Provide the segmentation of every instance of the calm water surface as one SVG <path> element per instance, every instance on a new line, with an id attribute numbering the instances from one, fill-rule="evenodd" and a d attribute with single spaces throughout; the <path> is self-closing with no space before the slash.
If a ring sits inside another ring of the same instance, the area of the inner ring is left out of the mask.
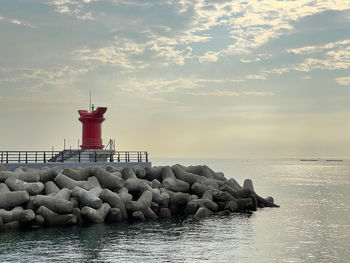
<path id="1" fill-rule="evenodd" d="M 56 228 L 48 228 L 0 233 L 0 262 L 156 262 L 331 262 L 350 262 L 350 159 L 343 162 L 328 162 L 324 160 L 316 162 L 301 162 L 297 160 L 276 159 L 272 160 L 173 160 L 158 159 L 153 161 L 154 165 L 181 163 L 185 165 L 196 164 L 207 164 L 215 170 L 224 172 L 227 177 L 232 177 L 241 183 L 247 178 L 252 178 L 257 193 L 263 196 L 272 195 L 281 208 L 267 208 L 259 210 L 252 215 L 235 215 L 227 217 L 212 217 L 201 221 L 185 220 L 162 221 L 128 224 L 102 224 L 80 227 Z"/>

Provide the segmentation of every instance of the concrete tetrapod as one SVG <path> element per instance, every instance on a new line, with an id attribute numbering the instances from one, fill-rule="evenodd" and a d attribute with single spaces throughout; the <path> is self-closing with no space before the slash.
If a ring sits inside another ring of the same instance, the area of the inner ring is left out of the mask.
<path id="1" fill-rule="evenodd" d="M 64 169 L 62 173 L 72 179 L 76 181 L 86 181 L 91 175 L 91 171 L 93 167 L 85 167 L 87 168 L 76 169 L 72 168 L 68 168 Z"/>
<path id="2" fill-rule="evenodd" d="M 227 179 L 226 185 L 230 186 L 230 187 L 234 189 L 232 190 L 241 190 L 242 188 L 242 187 L 235 179 L 231 178 L 228 180 Z"/>
<path id="3" fill-rule="evenodd" d="M 87 180 L 90 184 L 92 187 L 93 188 L 97 188 L 95 187 L 99 188 L 103 188 L 102 187 L 99 182 L 97 178 L 94 176 L 92 176 L 87 179 Z"/>
<path id="4" fill-rule="evenodd" d="M 121 211 L 120 209 L 116 207 L 112 207 L 109 211 L 106 218 L 106 221 L 113 222 L 121 222 L 122 220 L 122 216 Z"/>
<path id="5" fill-rule="evenodd" d="M 153 210 L 149 207 L 148 207 L 143 210 L 142 211 L 143 214 L 145 218 L 150 220 L 154 220 L 158 219 L 158 217 Z"/>
<path id="6" fill-rule="evenodd" d="M 169 208 L 161 208 L 159 212 L 159 218 L 162 219 L 170 219 L 171 217 L 171 212 Z"/>
<path id="7" fill-rule="evenodd" d="M 55 194 L 55 196 L 56 198 L 66 200 L 70 200 L 71 194 L 71 190 L 70 190 L 67 188 L 62 188 L 60 191 Z"/>
<path id="8" fill-rule="evenodd" d="M 219 209 L 218 204 L 213 201 L 213 191 L 209 189 L 203 194 L 203 195 L 201 199 L 197 199 L 190 201 L 196 203 L 202 207 L 204 207 L 212 211 L 213 212 L 217 212 Z"/>
<path id="9" fill-rule="evenodd" d="M 144 215 L 142 211 L 135 211 L 134 213 L 133 211 L 131 216 L 133 220 L 138 221 L 145 221 L 145 219 Z"/>
<path id="10" fill-rule="evenodd" d="M 151 187 L 153 188 L 157 188 L 160 189 L 162 185 L 161 182 L 160 182 L 156 179 L 154 179 L 150 182 L 152 183 Z"/>
<path id="11" fill-rule="evenodd" d="M 44 206 L 55 212 L 59 214 L 67 214 L 72 212 L 73 208 L 73 203 L 69 201 L 51 196 L 39 195 L 35 195 L 32 200 L 34 205 L 37 207 Z"/>
<path id="12" fill-rule="evenodd" d="M 121 188 L 118 192 L 118 193 L 120 197 L 124 202 L 129 201 L 131 201 L 133 198 L 133 196 L 131 195 L 126 187 Z"/>
<path id="13" fill-rule="evenodd" d="M 155 179 L 159 181 L 162 181 L 162 171 L 163 167 L 159 166 L 155 166 L 157 167 L 145 167 L 146 175 L 146 179 L 150 181 L 154 180 Z"/>
<path id="14" fill-rule="evenodd" d="M 97 223 L 103 223 L 108 213 L 111 208 L 109 204 L 107 203 L 103 203 L 99 209 L 95 209 L 88 206 L 84 206 L 81 211 L 83 217 L 84 217 L 90 221 L 90 222 Z"/>
<path id="15" fill-rule="evenodd" d="M 122 176 L 124 180 L 125 181 L 129 179 L 137 179 L 138 177 L 136 175 L 135 171 L 130 167 L 125 167 L 122 171 Z"/>
<path id="16" fill-rule="evenodd" d="M 142 211 L 145 209 L 150 207 L 152 202 L 152 198 L 153 196 L 152 192 L 147 190 L 148 191 L 144 191 L 137 201 L 127 201 L 126 204 L 126 209 L 129 211 L 133 212 L 138 211 Z"/>
<path id="17" fill-rule="evenodd" d="M 75 187 L 74 187 L 71 193 L 71 195 L 77 199 L 82 205 L 89 206 L 96 209 L 100 208 L 102 204 L 102 200 L 97 196 L 95 192 L 91 192 L 77 186 Z"/>
<path id="18" fill-rule="evenodd" d="M 177 164 L 172 166 L 172 170 L 176 178 L 177 178 L 190 184 L 191 185 L 195 183 L 195 182 L 199 182 L 201 180 L 201 176 L 197 175 L 198 174 L 189 173 L 185 171 Z"/>
<path id="19" fill-rule="evenodd" d="M 144 168 L 142 167 L 133 167 L 133 169 L 137 177 L 141 179 L 144 179 L 146 175 L 146 172 Z"/>
<path id="20" fill-rule="evenodd" d="M 44 186 L 46 196 L 47 195 L 52 195 L 50 194 L 54 195 L 60 191 L 60 188 L 54 183 L 56 182 L 51 181 L 47 181 Z"/>
<path id="21" fill-rule="evenodd" d="M 165 166 L 164 168 L 163 166 L 162 175 L 163 180 L 162 183 L 163 187 L 169 190 L 176 192 L 188 192 L 190 188 L 190 186 L 187 182 L 177 179 L 174 174 L 170 166 Z"/>
<path id="22" fill-rule="evenodd" d="M 76 181 L 82 181 L 87 179 L 88 178 L 82 179 L 81 176 L 80 171 L 76 169 L 71 168 L 67 168 L 63 170 L 62 173 L 63 174 L 68 177 Z"/>
<path id="23" fill-rule="evenodd" d="M 126 201 L 122 199 L 120 195 L 109 190 L 109 189 L 105 189 L 101 192 L 100 196 L 103 201 L 108 203 L 112 208 L 117 208 L 120 210 L 121 214 L 121 218 L 122 220 L 126 220 L 128 219 L 128 215 L 126 210 L 125 203 Z"/>
<path id="24" fill-rule="evenodd" d="M 10 192 L 10 190 L 6 184 L 4 183 L 0 183 L 0 194 Z"/>
<path id="25" fill-rule="evenodd" d="M 194 218 L 199 219 L 201 219 L 209 216 L 213 214 L 210 210 L 205 207 L 200 207 L 197 211 L 194 217 Z"/>
<path id="26" fill-rule="evenodd" d="M 61 168 L 57 167 L 53 167 L 51 168 L 50 168 L 41 172 L 39 175 L 40 175 L 40 182 L 45 183 L 49 181 L 53 181 L 56 176 L 61 172 Z"/>
<path id="27" fill-rule="evenodd" d="M 87 190 L 91 189 L 91 185 L 89 182 L 85 181 L 77 181 L 72 179 L 61 173 L 55 177 L 54 182 L 62 188 L 67 188 L 71 190 L 75 187 L 78 186 L 86 190 Z"/>
<path id="28" fill-rule="evenodd" d="M 5 182 L 5 180 L 11 177 L 19 179 L 26 182 L 39 182 L 40 178 L 40 176 L 39 172 L 26 172 L 18 173 L 10 171 L 0 171 L 0 182 Z"/>
<path id="29" fill-rule="evenodd" d="M 58 214 L 51 210 L 45 206 L 41 206 L 37 209 L 36 213 L 37 215 L 41 215 L 44 218 L 46 226 L 47 225 L 53 226 L 62 225 L 73 225 L 77 223 L 77 217 L 73 214 Z"/>
<path id="30" fill-rule="evenodd" d="M 91 174 L 97 178 L 102 187 L 107 188 L 111 190 L 119 189 L 123 187 L 124 185 L 124 180 L 118 176 L 112 174 L 100 167 L 96 167 L 91 170 Z"/>
<path id="31" fill-rule="evenodd" d="M 33 220 L 35 217 L 35 212 L 34 214 L 33 210 L 19 210 L 13 209 L 12 211 L 8 211 L 4 209 L 0 209 L 0 218 L 2 218 L 3 223 L 7 223 L 15 221 L 26 222 Z"/>
<path id="32" fill-rule="evenodd" d="M 141 192 L 141 193 L 145 191 L 146 190 L 150 190 L 151 188 L 146 182 L 145 180 L 136 178 L 130 178 L 126 180 L 125 181 L 125 186 L 128 190 L 130 192 Z"/>
<path id="33" fill-rule="evenodd" d="M 222 173 L 218 173 L 204 165 L 199 165 L 186 167 L 179 164 L 172 166 L 142 168 L 140 167 L 115 168 L 111 166 L 106 168 L 102 167 L 75 168 L 65 169 L 62 174 L 60 167 L 52 168 L 46 167 L 39 169 L 20 167 L 13 172 L 4 171 L 0 172 L 0 181 L 5 182 L 0 184 L 0 228 L 15 228 L 21 226 L 30 226 L 37 227 L 43 224 L 52 225 L 81 224 L 85 222 L 101 222 L 105 221 L 118 222 L 129 219 L 136 220 L 171 218 L 173 216 L 192 215 L 196 218 L 203 218 L 212 214 L 227 215 L 233 212 L 245 212 L 250 213 L 260 207 L 270 206 L 277 207 L 272 197 L 263 198 L 256 194 L 253 187 L 253 182 L 247 178 L 241 187 L 233 178 L 227 180 Z M 33 219 L 33 210 L 36 214 Z M 22 190 L 12 192 L 10 190 Z M 26 177 L 27 181 L 21 180 Z"/>
<path id="34" fill-rule="evenodd" d="M 6 179 L 5 184 L 13 191 L 19 191 L 23 190 L 27 191 L 30 195 L 36 195 L 40 193 L 44 190 L 44 184 L 40 182 L 36 182 L 28 183 L 21 180 L 13 177 L 10 177 Z"/>
<path id="35" fill-rule="evenodd" d="M 21 205 L 28 201 L 29 199 L 29 195 L 27 191 L 15 191 L 13 192 L 8 192 L 0 194 L 0 208 L 4 208 L 7 209 L 12 208 L 16 206 Z"/>

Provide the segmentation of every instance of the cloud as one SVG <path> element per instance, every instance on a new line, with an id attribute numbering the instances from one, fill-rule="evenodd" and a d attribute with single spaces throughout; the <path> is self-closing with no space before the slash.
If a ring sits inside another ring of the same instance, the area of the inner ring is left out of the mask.
<path id="1" fill-rule="evenodd" d="M 216 62 L 223 58 L 235 55 L 248 55 L 258 48 L 272 40 L 294 30 L 293 26 L 296 21 L 330 10 L 346 10 L 350 8 L 350 2 L 342 0 L 326 1 L 301 0 L 295 1 L 281 1 L 277 0 L 263 1 L 250 0 L 244 1 L 216 1 L 198 0 L 194 1 L 184 0 L 152 1 L 122 0 L 107 0 L 101 1 L 83 0 L 51 0 L 44 3 L 54 6 L 56 12 L 74 17 L 81 20 L 101 20 L 107 18 L 111 21 L 118 21 L 111 25 L 110 32 L 117 33 L 116 36 L 136 45 L 146 53 L 150 53 L 146 60 L 140 61 L 136 64 L 131 62 L 129 51 L 125 49 L 119 49 L 118 43 L 101 44 L 99 49 L 91 49 L 89 56 L 83 56 L 84 60 L 98 60 L 104 63 L 118 64 L 125 68 L 141 68 L 150 61 L 166 66 L 173 64 L 178 65 L 185 65 L 187 61 L 204 64 Z M 130 15 L 130 20 L 126 19 L 119 21 L 116 13 L 96 11 L 109 6 L 127 11 L 134 10 Z M 215 32 L 216 27 L 226 33 L 224 44 L 218 51 L 216 44 L 218 39 Z M 308 51 L 307 47 L 305 50 L 291 49 L 287 51 L 295 54 Z M 254 59 L 241 59 L 242 63 L 261 60 L 259 57 Z M 204 49 L 195 44 L 206 44 L 209 48 Z M 145 16 L 137 16 L 140 12 L 144 12 Z M 95 21 L 104 25 L 104 21 Z M 92 7 L 91 2 L 96 2 Z M 157 12 L 157 18 L 153 17 Z"/>
<path id="2" fill-rule="evenodd" d="M 349 46 L 350 44 L 350 39 L 345 39 L 345 40 L 333 42 L 328 43 L 324 45 L 320 45 L 308 46 L 299 48 L 291 49 L 287 49 L 288 54 L 289 53 L 293 53 L 299 55 L 311 54 L 318 53 L 337 48 L 342 48 L 345 46 Z"/>
<path id="3" fill-rule="evenodd" d="M 252 75 L 248 75 L 244 78 L 251 80 L 265 80 L 266 78 L 267 77 L 263 74 L 250 74 Z"/>
<path id="4" fill-rule="evenodd" d="M 147 67 L 147 64 L 135 58 L 135 56 L 143 53 L 145 49 L 145 45 L 143 45 L 131 40 L 119 38 L 111 45 L 95 49 L 91 49 L 87 48 L 73 51 L 73 54 L 77 56 L 78 59 L 88 61 L 95 62 L 99 62 L 103 64 L 106 64 L 119 67 L 128 70 L 139 69 Z"/>
<path id="5" fill-rule="evenodd" d="M 240 2 L 236 1 L 214 3 L 215 11 L 209 10 L 203 10 L 203 8 L 195 8 L 197 16 L 194 17 L 198 22 L 193 23 L 197 26 L 193 31 L 207 30 L 214 26 L 221 25 L 227 28 L 234 43 L 219 51 L 207 51 L 199 60 L 203 62 L 215 62 L 221 57 L 239 54 L 249 54 L 250 52 L 272 40 L 278 38 L 284 34 L 293 30 L 293 22 L 298 21 L 305 17 L 321 13 L 327 10 L 346 10 L 350 8 L 350 2 L 341 0 L 316 2 L 311 0 L 289 1 L 277 1 L 279 0 L 263 1 L 248 0 Z M 196 6 L 204 7 L 206 1 L 198 1 Z M 203 24 L 198 27 L 199 22 Z"/>
<path id="6" fill-rule="evenodd" d="M 184 92 L 190 95 L 198 95 L 207 96 L 211 95 L 216 96 L 234 96 L 239 93 L 227 90 L 221 90 L 214 89 L 214 91 L 203 91 L 203 89 L 213 84 L 214 86 L 219 85 L 232 85 L 232 83 L 240 82 L 243 80 L 229 79 L 211 79 L 201 78 L 193 76 L 187 77 L 181 77 L 173 79 L 157 78 L 149 80 L 144 79 L 133 78 L 116 86 L 122 91 L 134 94 L 141 94 L 149 96 L 158 95 L 165 95 L 169 93 L 174 93 L 174 95 L 180 95 Z"/>
<path id="7" fill-rule="evenodd" d="M 337 70 L 342 69 L 346 69 L 350 68 L 350 46 L 341 50 L 331 51 L 325 53 L 323 58 L 308 58 L 306 59 L 302 62 L 291 66 L 290 69 L 297 70 L 295 71 L 309 72 L 316 69 Z"/>
<path id="8" fill-rule="evenodd" d="M 268 92 L 252 91 L 244 91 L 246 92 L 242 92 L 242 94 L 250 96 L 273 96 L 276 95 L 272 92 Z"/>
<path id="9" fill-rule="evenodd" d="M 264 69 L 259 72 L 259 74 L 251 75 L 252 76 L 267 76 L 272 74 L 276 74 L 281 75 L 290 71 L 309 72 L 313 71 L 317 69 L 322 70 L 344 70 L 350 68 L 350 39 L 340 41 L 330 42 L 323 45 L 318 45 L 302 47 L 294 49 L 290 49 L 286 50 L 287 53 L 291 53 L 300 56 L 303 60 L 300 62 L 284 65 L 280 65 L 279 67 L 270 69 Z M 310 79 L 311 77 L 307 76 L 303 79 Z"/>
<path id="10" fill-rule="evenodd" d="M 0 73 L 6 74 L 7 78 L 0 79 L 0 83 L 16 83 L 16 89 L 28 94 L 39 93 L 45 93 L 46 91 L 55 89 L 62 90 L 71 89 L 78 78 L 87 73 L 90 70 L 87 68 L 77 68 L 70 66 L 56 66 L 49 68 L 1 68 Z M 0 84 L 0 88 L 7 89 L 11 89 L 12 86 L 5 85 L 4 84 L 2 88 Z"/>
<path id="11" fill-rule="evenodd" d="M 150 95 L 162 93 L 166 93 L 173 92 L 180 89 L 193 89 L 199 87 L 199 83 L 204 80 L 200 80 L 192 78 L 188 78 L 166 79 L 141 80 L 134 78 L 125 83 L 121 84 L 121 89 L 125 91 L 136 93 L 143 92 L 141 93 L 146 93 Z"/>
<path id="12" fill-rule="evenodd" d="M 215 87 L 218 83 L 224 86 L 231 85 L 232 83 L 240 82 L 244 80 L 228 79 L 210 79 L 200 78 L 194 76 L 186 78 L 164 79 L 140 80 L 136 78 L 131 79 L 125 83 L 120 84 L 118 87 L 122 90 L 126 92 L 141 94 L 154 95 L 158 94 L 158 95 L 177 92 L 177 94 L 181 94 L 183 92 L 188 95 L 199 96 L 206 96 L 229 97 L 245 95 L 248 96 L 271 96 L 276 94 L 271 92 L 253 91 L 245 91 L 241 92 L 235 91 L 228 89 L 222 88 L 224 89 L 210 88 L 208 90 L 208 83 L 213 83 Z"/>
<path id="13" fill-rule="evenodd" d="M 113 0 L 112 2 L 116 5 L 132 6 L 135 7 L 150 7 L 154 5 L 153 3 L 149 2 L 136 1 L 130 0 Z"/>
<path id="14" fill-rule="evenodd" d="M 29 23 L 21 21 L 21 20 L 14 18 L 8 18 L 1 16 L 0 17 L 0 22 L 9 23 L 14 24 L 12 25 L 26 26 L 24 27 L 36 28 L 35 26 Z"/>
<path id="15" fill-rule="evenodd" d="M 251 91 L 237 92 L 229 90 L 212 90 L 214 91 L 202 92 L 189 92 L 185 94 L 196 96 L 208 96 L 227 97 L 235 97 L 244 95 L 249 96 L 271 96 L 275 95 L 275 94 L 271 92 L 267 92 Z"/>
<path id="16" fill-rule="evenodd" d="M 350 86 L 350 76 L 346 77 L 340 77 L 335 79 L 335 80 L 339 85 Z"/>
<path id="17" fill-rule="evenodd" d="M 49 0 L 43 2 L 48 5 L 54 6 L 55 13 L 56 12 L 65 15 L 72 16 L 79 20 L 95 20 L 95 19 L 92 14 L 92 12 L 87 11 L 84 11 L 89 4 L 99 0 Z"/>
<path id="18" fill-rule="evenodd" d="M 213 90 L 215 91 L 207 92 L 189 92 L 185 94 L 196 96 L 214 96 L 225 97 L 240 96 L 240 93 L 232 91 L 224 90 Z"/>

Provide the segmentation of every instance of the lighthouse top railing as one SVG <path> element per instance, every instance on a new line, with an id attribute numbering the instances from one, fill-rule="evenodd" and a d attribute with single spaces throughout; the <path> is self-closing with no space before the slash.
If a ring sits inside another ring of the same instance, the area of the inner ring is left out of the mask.
<path id="1" fill-rule="evenodd" d="M 87 148 L 84 149 L 98 149 L 115 150 L 116 148 L 116 144 L 115 139 L 102 139 L 90 138 L 86 138 L 85 142 L 80 140 L 81 139 L 64 139 L 63 145 L 63 149 L 66 150 L 78 148 L 81 148 L 81 144 L 85 145 Z"/>
<path id="2" fill-rule="evenodd" d="M 88 162 L 120 162 L 128 163 L 133 162 L 138 163 L 145 162 L 149 162 L 149 156 L 147 151 L 125 151 L 103 150 L 90 150 L 72 149 L 67 150 L 59 151 L 0 151 L 0 163 L 43 163 L 62 162 L 60 163 L 69 162 L 85 163 Z"/>

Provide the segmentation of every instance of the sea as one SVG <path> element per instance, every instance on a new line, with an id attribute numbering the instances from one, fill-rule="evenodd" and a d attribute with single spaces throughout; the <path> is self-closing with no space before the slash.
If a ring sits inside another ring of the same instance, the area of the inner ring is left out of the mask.
<path id="1" fill-rule="evenodd" d="M 0 262 L 178 262 L 267 262 L 350 262 L 350 159 L 330 160 L 321 158 L 313 160 L 287 159 L 153 159 L 153 165 L 172 165 L 178 163 L 185 165 L 205 164 L 217 171 L 223 172 L 227 178 L 235 178 L 241 185 L 246 178 L 252 179 L 256 193 L 263 197 L 272 196 L 280 208 L 268 208 L 260 209 L 252 214 L 236 214 L 229 216 L 213 216 L 199 221 L 192 219 L 180 219 L 151 221 L 139 223 L 101 224 L 72 227 L 62 227 L 7 231 L 0 233 Z"/>

